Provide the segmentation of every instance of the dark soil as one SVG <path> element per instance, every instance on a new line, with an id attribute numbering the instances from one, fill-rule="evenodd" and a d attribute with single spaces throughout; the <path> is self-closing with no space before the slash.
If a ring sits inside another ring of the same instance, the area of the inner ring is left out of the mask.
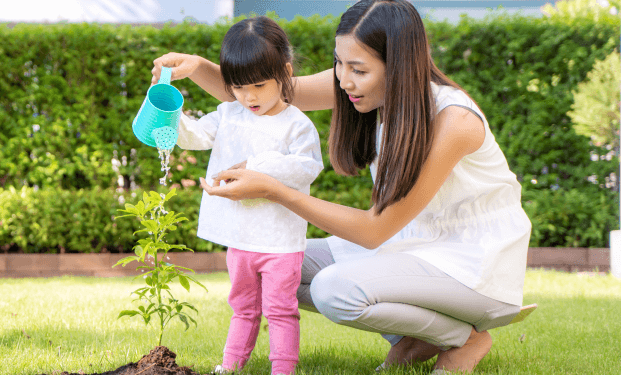
<path id="1" fill-rule="evenodd" d="M 164 346 L 158 346 L 145 355 L 136 363 L 130 363 L 122 366 L 113 371 L 108 371 L 97 375 L 197 375 L 198 373 L 187 367 L 181 367 L 177 365 L 175 359 L 177 355 Z M 63 372 L 62 375 L 69 375 L 69 373 Z"/>

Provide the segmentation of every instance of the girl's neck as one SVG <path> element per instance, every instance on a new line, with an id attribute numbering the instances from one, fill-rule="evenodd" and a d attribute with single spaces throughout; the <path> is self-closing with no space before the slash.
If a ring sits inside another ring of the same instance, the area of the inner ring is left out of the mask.
<path id="1" fill-rule="evenodd" d="M 271 114 L 267 114 L 267 113 L 261 116 L 275 116 L 283 112 L 289 106 L 288 103 L 287 103 L 282 100 L 281 100 L 268 112 L 271 112 Z"/>

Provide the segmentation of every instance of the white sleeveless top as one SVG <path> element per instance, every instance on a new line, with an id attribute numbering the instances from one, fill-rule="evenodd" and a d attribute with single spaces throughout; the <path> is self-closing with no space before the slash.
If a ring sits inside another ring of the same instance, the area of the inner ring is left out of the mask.
<path id="1" fill-rule="evenodd" d="M 482 112 L 463 91 L 447 86 L 439 86 L 432 83 L 438 113 L 449 106 L 465 107 L 483 120 L 485 131 L 484 143 L 477 151 L 464 157 L 455 167 L 441 188 L 422 212 L 393 237 L 376 249 L 370 250 L 335 236 L 327 239 L 336 262 L 358 259 L 378 254 L 399 252 L 414 255 L 428 262 L 478 293 L 502 302 L 517 305 L 522 305 L 524 279 L 531 228 L 531 224 L 521 205 L 521 187 L 514 174 L 510 170 L 505 157 L 490 130 L 489 125 Z M 374 161 L 370 166 L 372 177 L 375 182 L 376 166 Z M 381 148 L 381 125 L 378 134 L 377 151 Z"/>

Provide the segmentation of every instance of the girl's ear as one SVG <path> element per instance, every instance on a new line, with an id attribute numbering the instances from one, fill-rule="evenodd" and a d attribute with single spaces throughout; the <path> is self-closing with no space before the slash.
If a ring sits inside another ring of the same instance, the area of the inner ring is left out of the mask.
<path id="1" fill-rule="evenodd" d="M 290 77 L 293 75 L 293 68 L 291 63 L 287 62 L 286 64 L 286 68 Z"/>

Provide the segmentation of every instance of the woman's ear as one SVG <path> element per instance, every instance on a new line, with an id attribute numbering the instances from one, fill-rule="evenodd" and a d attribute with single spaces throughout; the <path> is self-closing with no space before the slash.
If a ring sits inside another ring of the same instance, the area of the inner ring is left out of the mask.
<path id="1" fill-rule="evenodd" d="M 291 63 L 287 62 L 286 64 L 286 68 L 290 77 L 293 75 L 293 68 Z"/>

